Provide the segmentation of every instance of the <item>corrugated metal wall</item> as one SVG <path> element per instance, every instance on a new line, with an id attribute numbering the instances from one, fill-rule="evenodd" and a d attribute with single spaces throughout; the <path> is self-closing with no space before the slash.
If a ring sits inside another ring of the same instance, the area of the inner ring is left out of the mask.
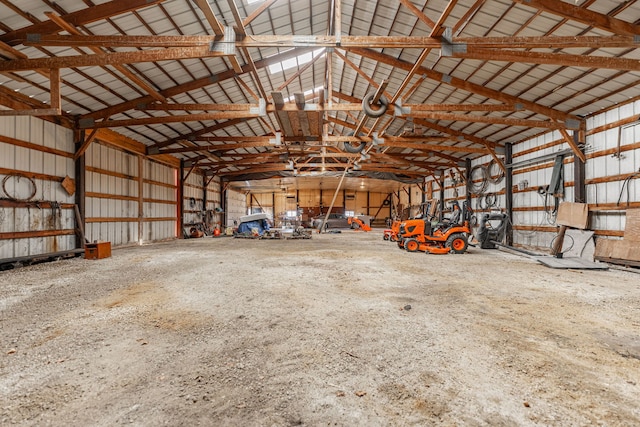
<path id="1" fill-rule="evenodd" d="M 85 154 L 86 164 L 86 203 L 85 207 L 86 223 L 85 235 L 89 241 L 108 241 L 114 246 L 137 243 L 139 239 L 139 161 L 137 156 L 95 142 L 90 145 Z"/>
<path id="2" fill-rule="evenodd" d="M 176 237 L 177 211 L 176 203 L 177 169 L 95 142 L 90 145 L 86 153 L 86 235 L 89 241 L 109 241 L 114 246 L 143 243 L 168 239 Z"/>
<path id="3" fill-rule="evenodd" d="M 621 238 L 624 232 L 626 208 L 640 208 L 640 101 L 616 107 L 586 119 L 586 161 L 585 168 L 586 200 L 591 214 L 590 229 L 595 231 L 596 238 Z M 557 233 L 554 211 L 555 201 L 552 196 L 544 194 L 543 188 L 550 184 L 555 158 L 558 154 L 570 151 L 570 146 L 558 132 L 549 132 L 532 139 L 513 145 L 513 215 L 514 245 L 548 251 Z M 473 194 L 472 205 L 478 219 L 482 213 L 505 208 L 505 180 L 495 184 L 489 180 L 481 195 Z M 558 201 L 575 202 L 574 174 L 575 170 L 573 154 L 563 155 L 564 197 Z M 445 172 L 445 201 L 456 199 L 462 201 L 465 197 L 465 186 L 460 181 L 456 170 Z M 474 191 L 479 189 L 482 180 L 479 165 L 489 166 L 491 156 L 485 156 L 472 161 L 472 179 Z M 433 182 L 434 194 L 437 198 L 438 182 Z M 497 167 L 491 167 L 493 177 L 497 179 Z"/>
<path id="4" fill-rule="evenodd" d="M 587 197 L 592 213 L 591 224 L 601 237 L 614 238 L 622 237 L 625 224 L 625 209 L 640 207 L 640 136 L 640 102 L 635 102 L 612 109 L 602 114 L 595 115 L 587 120 L 587 142 L 589 160 L 585 169 Z"/>
<path id="5" fill-rule="evenodd" d="M 222 225 L 223 218 L 221 194 L 221 181 L 219 177 L 206 176 L 205 180 L 208 184 L 206 188 L 207 204 L 206 202 L 207 220 L 210 225 L 215 228 L 216 226 L 223 231 L 223 223 Z"/>
<path id="6" fill-rule="evenodd" d="M 144 205 L 143 242 L 156 241 L 169 239 L 177 237 L 177 193 L 178 169 L 149 160 L 145 159 L 143 163 L 144 189 Z"/>
<path id="7" fill-rule="evenodd" d="M 226 222 L 225 227 L 233 227 L 235 222 L 239 223 L 239 218 L 242 216 L 247 215 L 247 203 L 246 194 L 229 189 L 226 192 L 226 201 L 225 205 L 226 217 Z"/>
<path id="8" fill-rule="evenodd" d="M 206 217 L 204 202 L 204 178 L 202 174 L 198 172 L 192 172 L 184 182 L 183 189 L 183 198 L 182 202 L 183 212 L 183 223 L 187 233 L 190 229 L 190 228 L 198 224 L 203 224 Z"/>
<path id="9" fill-rule="evenodd" d="M 0 194 L 0 258 L 11 258 L 70 250 L 76 248 L 74 204 L 74 196 L 67 193 L 60 183 L 67 176 L 74 180 L 74 163 L 73 158 L 74 144 L 72 131 L 34 117 L 24 116 L 1 116 L 0 121 L 0 179 L 4 184 Z"/>

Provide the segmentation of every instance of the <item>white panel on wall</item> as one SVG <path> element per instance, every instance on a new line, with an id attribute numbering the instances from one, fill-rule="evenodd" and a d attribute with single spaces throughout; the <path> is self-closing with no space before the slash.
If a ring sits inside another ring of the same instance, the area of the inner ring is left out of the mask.
<path id="1" fill-rule="evenodd" d="M 246 198 L 244 194 L 230 189 L 225 193 L 227 194 L 226 207 L 226 227 L 234 226 L 234 221 L 239 222 L 239 218 L 247 214 Z"/>
<path id="2" fill-rule="evenodd" d="M 0 228 L 2 232 L 19 232 L 59 230 L 74 230 L 75 220 L 72 209 L 53 209 L 38 206 L 34 202 L 74 203 L 74 196 L 69 196 L 60 185 L 61 179 L 67 175 L 74 178 L 74 163 L 70 158 L 33 149 L 15 146 L 11 144 L 0 142 L 0 167 L 25 172 L 48 175 L 52 179 L 34 179 L 36 190 L 34 195 L 29 201 L 34 203 L 26 208 L 16 208 L 12 207 L 2 208 L 0 212 Z M 59 146 L 55 136 L 61 127 L 34 116 L 0 117 L 0 134 L 39 146 L 52 148 L 73 153 L 65 145 Z M 75 248 L 75 235 L 69 236 L 48 236 L 28 238 L 8 239 L 0 241 L 0 258 L 9 258 L 21 256 L 30 256 L 59 251 L 64 251 Z M 7 181 L 7 191 L 12 195 L 22 195 L 31 191 L 31 184 L 26 179 Z M 60 133 L 66 138 L 71 133 Z"/>

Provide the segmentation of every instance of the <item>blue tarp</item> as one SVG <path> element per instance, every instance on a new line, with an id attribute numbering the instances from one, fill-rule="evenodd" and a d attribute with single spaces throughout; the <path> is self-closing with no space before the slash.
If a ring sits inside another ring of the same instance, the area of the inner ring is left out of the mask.
<path id="1" fill-rule="evenodd" d="M 267 220 L 263 219 L 262 220 L 258 220 L 246 222 L 241 223 L 238 227 L 237 232 L 241 234 L 247 233 L 251 233 L 254 228 L 258 230 L 259 235 L 262 235 L 264 232 L 270 230 L 269 225 Z"/>

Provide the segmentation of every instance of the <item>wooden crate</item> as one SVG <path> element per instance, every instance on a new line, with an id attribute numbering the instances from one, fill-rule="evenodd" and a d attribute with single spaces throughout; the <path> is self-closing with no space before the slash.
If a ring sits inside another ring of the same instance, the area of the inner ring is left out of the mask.
<path id="1" fill-rule="evenodd" d="M 87 243 L 85 246 L 85 259 L 99 259 L 111 257 L 111 242 L 100 242 L 98 243 Z"/>

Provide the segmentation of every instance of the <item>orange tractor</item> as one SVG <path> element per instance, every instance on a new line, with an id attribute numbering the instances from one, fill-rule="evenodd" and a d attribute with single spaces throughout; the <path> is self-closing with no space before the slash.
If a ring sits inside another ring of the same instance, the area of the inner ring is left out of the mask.
<path id="1" fill-rule="evenodd" d="M 413 219 L 404 221 L 400 226 L 399 239 L 397 243 L 399 248 L 412 252 L 420 251 L 435 254 L 446 254 L 452 252 L 458 254 L 464 253 L 468 247 L 468 238 L 471 234 L 469 223 L 472 214 L 472 210 L 465 202 L 462 209 L 457 201 L 452 201 L 452 207 L 453 211 L 451 216 L 448 220 L 438 223 L 434 228 L 429 218 L 421 219 Z"/>

